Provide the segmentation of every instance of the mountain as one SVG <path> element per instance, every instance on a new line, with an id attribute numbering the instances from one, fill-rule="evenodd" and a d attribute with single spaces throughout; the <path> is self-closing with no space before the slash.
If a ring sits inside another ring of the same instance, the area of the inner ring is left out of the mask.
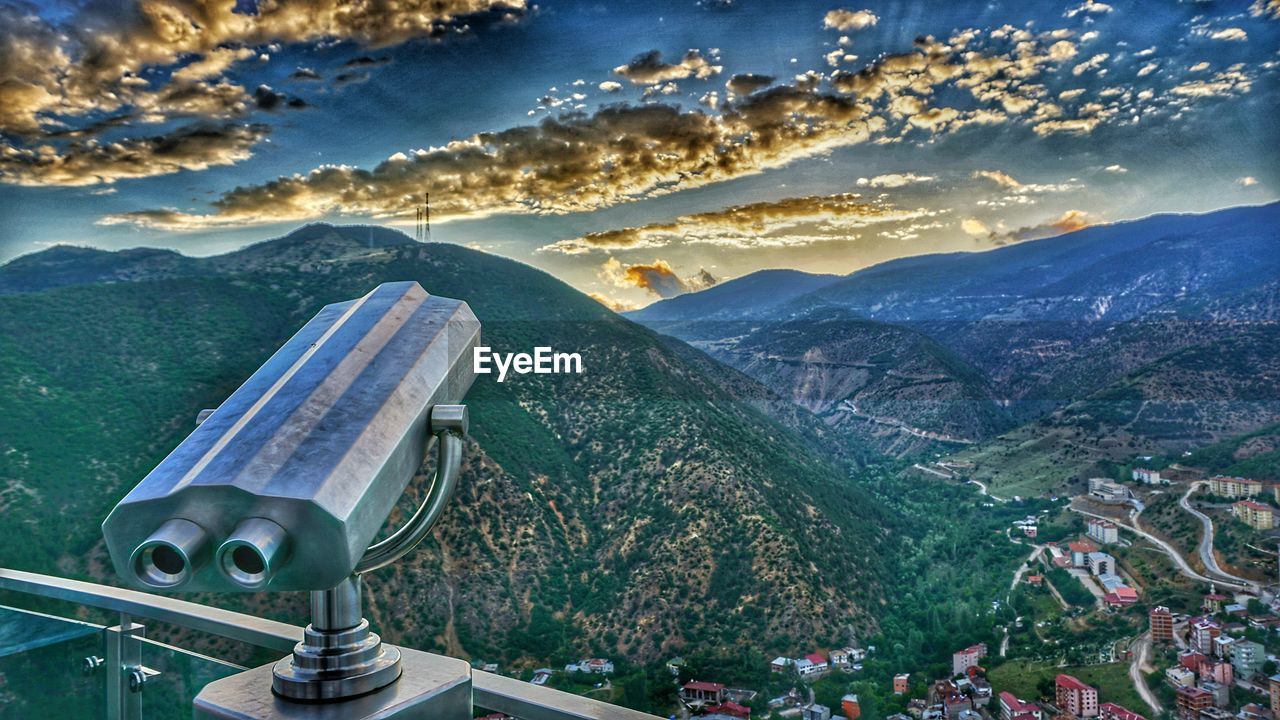
<path id="1" fill-rule="evenodd" d="M 1152 373 L 1178 375 L 1176 353 L 1211 353 L 1213 347 L 1238 337 L 1247 345 L 1269 347 L 1270 335 L 1241 336 L 1280 316 L 1280 204 L 1235 208 L 1199 215 L 1165 215 L 1085 229 L 1070 234 L 974 253 L 955 253 L 906 258 L 864 269 L 775 305 L 734 310 L 736 323 L 708 322 L 714 311 L 695 302 L 699 294 L 679 305 L 667 300 L 633 316 L 658 330 L 696 344 L 807 407 L 819 410 L 848 402 L 891 409 L 879 417 L 879 435 L 860 425 L 845 426 L 854 436 L 893 453 L 908 454 L 921 450 L 913 440 L 922 431 L 981 441 L 1015 425 L 1033 422 L 1093 397 L 1110 397 L 1146 366 L 1171 358 Z M 1248 370 L 1223 361 L 1216 376 L 1206 369 L 1190 387 L 1173 427 L 1142 434 L 1134 441 L 1145 447 L 1215 440 L 1266 422 L 1267 411 L 1254 421 L 1214 430 L 1207 414 L 1201 423 L 1187 407 L 1210 407 L 1214 381 L 1242 389 Z M 940 358 L 928 375 L 945 377 L 948 382 L 934 387 L 865 384 L 852 368 L 866 357 L 833 355 L 831 347 L 863 347 L 873 337 L 889 360 L 881 371 L 919 378 L 922 358 Z M 945 357 L 932 348 L 920 351 L 919 335 L 932 339 Z M 747 276 L 716 288 L 728 297 Z M 778 373 L 776 360 L 786 360 L 796 371 Z M 882 430 L 895 427 L 899 442 L 888 442 Z M 829 318 L 855 318 L 860 321 L 822 325 Z M 784 341 L 786 354 L 769 350 Z M 833 361 L 851 369 L 833 369 Z"/>
<path id="2" fill-rule="evenodd" d="M 799 319 L 766 323 L 710 321 L 682 323 L 677 326 L 656 324 L 725 363 L 744 372 L 818 416 L 831 430 L 857 444 L 865 442 L 890 455 L 913 455 L 941 447 L 949 449 L 975 442 L 1010 426 L 1009 420 L 983 377 L 956 354 L 931 337 L 908 327 L 866 320 L 836 308 Z"/>
<path id="3" fill-rule="evenodd" d="M 16 258 L 0 269 L 0 295 L 35 291 L 59 287 L 91 283 L 127 281 L 144 277 L 150 278 L 171 277 L 194 274 L 199 262 L 169 250 L 142 248 L 111 252 L 91 248 L 60 245 L 43 251 Z"/>
<path id="4" fill-rule="evenodd" d="M 390 641 L 531 667 L 597 653 L 631 661 L 653 661 L 690 647 L 780 653 L 795 643 L 822 642 L 852 625 L 871 631 L 895 570 L 893 552 L 913 530 L 850 480 L 847 466 L 821 441 L 827 428 L 752 380 L 687 347 L 624 319 L 544 273 L 511 261 L 455 246 L 417 244 L 400 234 L 370 238 L 369 229 L 318 225 L 229 255 L 199 259 L 164 254 L 164 267 L 150 278 L 139 254 L 47 250 L 0 268 L 0 282 L 12 291 L 0 303 L 0 534 L 26 539 L 0 547 L 0 565 L 113 582 L 97 523 L 121 496 L 190 431 L 200 408 L 214 407 L 323 304 L 362 295 L 379 282 L 412 279 L 439 295 L 465 299 L 482 320 L 485 342 L 499 352 L 526 351 L 539 344 L 582 354 L 582 375 L 481 376 L 466 400 L 473 415 L 462 485 L 433 540 L 405 561 L 368 579 L 367 613 Z M 301 622 L 305 598 L 269 594 L 198 599 Z M 41 286 L 31 271 L 39 266 L 61 269 Z"/>
<path id="5" fill-rule="evenodd" d="M 1155 455 L 1180 456 L 1214 447 L 1236 450 L 1237 436 L 1258 437 L 1257 433 L 1280 420 L 1280 326 L 1259 325 L 1190 345 L 1180 346 L 1078 400 L 1071 400 L 1045 417 L 1015 429 L 955 458 L 973 465 L 968 475 L 986 483 L 1000 495 L 1034 494 L 1067 484 L 1081 484 L 1090 477 L 1109 476 L 1136 456 Z M 1263 447 L 1241 451 L 1236 459 L 1242 462 L 1268 450 Z M 1256 471 L 1260 461 L 1240 467 L 1225 461 L 1216 464 L 1239 471 L 1246 467 Z"/>
<path id="6" fill-rule="evenodd" d="M 789 301 L 840 280 L 840 276 L 825 274 L 811 274 L 789 269 L 770 269 L 758 271 L 731 281 L 718 284 L 700 292 L 684 294 L 654 303 L 644 308 L 626 313 L 630 319 L 647 324 L 666 321 L 711 320 L 738 320 L 768 315 Z"/>

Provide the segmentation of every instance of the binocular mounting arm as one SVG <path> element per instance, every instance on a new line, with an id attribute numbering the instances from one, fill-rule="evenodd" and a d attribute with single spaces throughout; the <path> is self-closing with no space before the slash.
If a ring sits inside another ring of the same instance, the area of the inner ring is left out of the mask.
<path id="1" fill-rule="evenodd" d="M 412 550 L 426 537 L 440 517 L 457 484 L 463 450 L 463 440 L 468 430 L 469 419 L 466 405 L 437 405 L 432 408 L 429 421 L 429 431 L 437 440 L 437 467 L 427 496 L 408 522 L 389 537 L 369 547 L 355 567 L 355 575 L 363 574 L 391 565 Z"/>

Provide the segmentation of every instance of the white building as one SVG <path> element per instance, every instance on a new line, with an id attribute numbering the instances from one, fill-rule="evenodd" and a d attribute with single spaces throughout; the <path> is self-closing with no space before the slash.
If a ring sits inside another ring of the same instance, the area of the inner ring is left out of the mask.
<path id="1" fill-rule="evenodd" d="M 612 662 L 605 659 L 595 658 L 593 659 L 583 659 L 575 664 L 570 664 L 565 667 L 566 672 L 574 672 L 604 674 L 612 674 L 614 671 L 614 666 Z"/>
<path id="2" fill-rule="evenodd" d="M 1093 478 L 1088 481 L 1090 498 L 1105 504 L 1123 504 L 1129 501 L 1130 492 L 1127 488 L 1106 478 Z"/>
<path id="3" fill-rule="evenodd" d="M 1085 556 L 1085 565 L 1093 575 L 1098 576 L 1113 574 L 1116 568 L 1113 556 L 1102 552 L 1092 552 Z"/>
<path id="4" fill-rule="evenodd" d="M 1190 670 L 1180 665 L 1175 665 L 1165 670 L 1165 678 L 1173 687 L 1188 686 L 1194 686 L 1196 681 L 1196 674 Z"/>
<path id="5" fill-rule="evenodd" d="M 1087 523 L 1087 536 L 1102 544 L 1115 544 L 1118 540 L 1118 526 L 1114 523 L 1103 519 L 1090 518 Z"/>
<path id="6" fill-rule="evenodd" d="M 1166 485 L 1170 484 L 1170 480 L 1161 476 L 1160 471 L 1143 468 L 1135 468 L 1132 472 L 1132 476 L 1133 480 L 1152 485 Z"/>

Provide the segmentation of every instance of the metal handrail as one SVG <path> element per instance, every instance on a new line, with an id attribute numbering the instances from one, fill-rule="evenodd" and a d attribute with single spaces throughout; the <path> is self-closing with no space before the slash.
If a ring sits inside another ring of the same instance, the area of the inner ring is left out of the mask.
<path id="1" fill-rule="evenodd" d="M 0 589 L 84 605 L 167 623 L 287 653 L 302 639 L 303 629 L 296 626 L 168 597 L 36 573 L 0 568 Z M 476 670 L 472 672 L 473 701 L 476 706 L 526 720 L 659 720 L 656 716 L 546 687 L 541 687 L 500 675 Z"/>
<path id="2" fill-rule="evenodd" d="M 158 595 L 35 573 L 0 568 L 0 590 L 9 590 L 84 605 L 172 624 L 274 650 L 290 652 L 303 636 L 302 629 L 292 625 Z"/>

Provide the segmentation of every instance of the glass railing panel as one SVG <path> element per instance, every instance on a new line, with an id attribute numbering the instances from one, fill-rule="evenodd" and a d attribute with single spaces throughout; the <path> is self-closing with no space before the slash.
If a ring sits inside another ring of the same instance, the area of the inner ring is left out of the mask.
<path id="1" fill-rule="evenodd" d="M 90 669 L 88 659 L 105 657 L 104 635 L 101 626 L 0 606 L 0 716 L 3 720 L 33 718 L 105 718 L 105 672 Z"/>
<path id="2" fill-rule="evenodd" d="M 180 648 L 150 640 L 142 639 L 141 644 L 141 662 L 144 667 L 159 672 L 147 679 L 141 692 L 143 716 L 147 720 L 189 720 L 192 714 L 192 701 L 204 686 L 213 681 L 241 672 L 246 668 Z"/>

